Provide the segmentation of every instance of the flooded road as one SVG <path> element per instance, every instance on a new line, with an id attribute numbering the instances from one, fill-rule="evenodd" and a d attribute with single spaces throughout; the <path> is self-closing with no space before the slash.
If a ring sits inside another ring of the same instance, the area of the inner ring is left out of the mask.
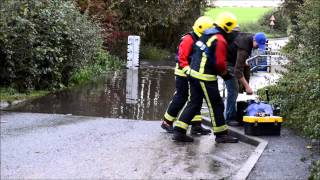
<path id="1" fill-rule="evenodd" d="M 158 61 L 142 61 L 140 69 L 126 69 L 106 74 L 95 80 L 85 84 L 66 90 L 58 92 L 33 100 L 24 102 L 12 107 L 7 108 L 8 111 L 58 114 L 62 114 L 116 118 L 142 120 L 160 120 L 165 112 L 168 105 L 175 91 L 174 68 L 174 60 L 160 60 Z M 271 67 L 269 71 L 272 73 L 263 72 L 253 73 L 251 76 L 250 85 L 253 89 L 255 93 L 258 89 L 276 82 L 280 77 L 278 72 L 283 70 L 282 66 L 288 61 L 281 56 L 273 56 L 270 60 Z M 222 97 L 227 93 L 223 93 L 224 83 L 220 76 L 218 78 L 219 89 Z"/>
<path id="2" fill-rule="evenodd" d="M 143 67 L 138 70 L 125 69 L 125 70 L 109 73 L 92 82 L 79 86 L 70 90 L 66 90 L 59 92 L 37 99 L 20 104 L 17 106 L 10 108 L 10 111 L 23 112 L 50 113 L 80 115 L 118 118 L 133 119 L 156 120 L 160 120 L 163 115 L 172 96 L 175 90 L 174 72 L 173 68 L 165 67 L 161 68 Z"/>

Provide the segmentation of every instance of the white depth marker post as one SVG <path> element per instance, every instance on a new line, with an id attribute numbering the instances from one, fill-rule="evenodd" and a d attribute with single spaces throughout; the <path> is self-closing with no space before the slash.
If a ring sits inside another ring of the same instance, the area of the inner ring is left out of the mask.
<path id="1" fill-rule="evenodd" d="M 134 104 L 138 103 L 138 90 L 139 86 L 138 77 L 139 57 L 140 45 L 140 36 L 128 36 L 128 41 L 127 60 L 127 66 L 126 74 L 127 72 L 126 85 L 126 103 L 129 104 Z"/>
<path id="2" fill-rule="evenodd" d="M 140 36 L 136 36 L 130 35 L 132 36 L 128 36 L 128 42 L 127 59 L 127 68 L 131 69 L 132 68 L 137 68 L 139 65 L 139 60 L 140 42 Z"/>

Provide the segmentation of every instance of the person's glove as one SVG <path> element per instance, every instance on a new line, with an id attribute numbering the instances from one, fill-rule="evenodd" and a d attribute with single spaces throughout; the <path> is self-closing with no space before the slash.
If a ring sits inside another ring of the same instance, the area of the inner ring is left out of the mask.
<path id="1" fill-rule="evenodd" d="M 227 72 L 225 75 L 221 75 L 221 76 L 225 82 L 226 81 L 231 79 L 234 77 L 229 73 Z"/>

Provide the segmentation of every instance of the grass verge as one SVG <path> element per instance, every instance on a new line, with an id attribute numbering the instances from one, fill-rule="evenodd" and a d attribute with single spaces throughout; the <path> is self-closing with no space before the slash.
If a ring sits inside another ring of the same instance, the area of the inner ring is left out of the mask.
<path id="1" fill-rule="evenodd" d="M 102 50 L 101 51 L 97 53 L 92 64 L 85 66 L 79 70 L 71 77 L 69 85 L 66 87 L 62 87 L 62 89 L 71 88 L 76 85 L 81 84 L 94 79 L 111 70 L 116 70 L 120 69 L 125 66 L 124 61 L 123 61 L 117 57 L 109 54 L 106 51 Z M 1 87 L 0 90 L 0 100 L 3 101 L 8 102 L 9 104 L 17 100 L 24 100 L 36 98 L 47 95 L 49 93 L 53 91 L 61 90 L 61 89 L 43 90 L 32 90 L 28 92 L 24 93 L 19 92 L 13 88 L 7 87 Z"/>
<path id="2" fill-rule="evenodd" d="M 268 38 L 272 38 L 285 37 L 287 36 L 286 31 L 286 23 L 284 19 L 280 16 L 280 12 L 275 9 L 266 7 L 221 7 L 217 8 L 207 8 L 204 14 L 211 17 L 215 19 L 220 12 L 228 11 L 229 12 L 233 13 L 237 17 L 238 23 L 242 32 L 247 32 L 251 33 L 264 32 Z M 272 30 L 269 26 L 269 18 L 273 15 L 277 16 L 277 27 L 278 29 Z M 279 30 L 280 25 L 282 29 L 280 30 Z"/>
<path id="3" fill-rule="evenodd" d="M 157 47 L 151 45 L 141 46 L 141 59 L 150 60 L 157 60 L 168 59 L 171 55 L 172 53 L 165 49 L 161 49 Z"/>
<path id="4" fill-rule="evenodd" d="M 267 12 L 272 10 L 272 8 L 264 7 L 221 7 L 217 8 L 207 8 L 204 14 L 214 19 L 216 18 L 218 14 L 222 12 L 227 11 L 232 13 L 237 17 L 238 23 L 240 26 L 240 28 L 243 24 L 250 23 L 256 23 L 259 19 L 261 17 Z"/>
<path id="5" fill-rule="evenodd" d="M 86 82 L 90 80 L 94 79 L 102 74 L 107 73 L 107 71 L 113 70 L 117 70 L 123 68 L 125 64 L 125 62 L 119 58 L 110 54 L 103 50 L 99 51 L 94 58 L 94 63 L 88 65 L 83 67 L 83 68 L 78 71 L 72 76 L 70 81 L 72 86 Z"/>
<path id="6" fill-rule="evenodd" d="M 31 99 L 47 95 L 50 91 L 42 90 L 35 90 L 25 93 L 20 93 L 14 89 L 12 88 L 0 88 L 0 99 L 1 101 L 5 101 L 9 103 L 10 103 L 16 100 L 22 100 Z"/>

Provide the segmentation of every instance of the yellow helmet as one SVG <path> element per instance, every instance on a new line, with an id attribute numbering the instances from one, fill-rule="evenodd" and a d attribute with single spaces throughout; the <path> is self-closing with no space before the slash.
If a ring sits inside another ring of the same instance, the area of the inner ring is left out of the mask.
<path id="1" fill-rule="evenodd" d="M 213 26 L 214 22 L 210 17 L 204 16 L 202 16 L 198 18 L 195 22 L 193 26 L 193 29 L 195 33 L 199 36 L 201 36 L 203 32 L 207 29 L 211 28 Z"/>
<path id="2" fill-rule="evenodd" d="M 216 20 L 216 23 L 215 24 L 221 28 L 227 33 L 231 33 L 234 28 L 239 24 L 237 24 L 237 20 L 235 16 L 235 15 L 229 12 L 224 12 L 220 14 L 219 14 Z"/>

